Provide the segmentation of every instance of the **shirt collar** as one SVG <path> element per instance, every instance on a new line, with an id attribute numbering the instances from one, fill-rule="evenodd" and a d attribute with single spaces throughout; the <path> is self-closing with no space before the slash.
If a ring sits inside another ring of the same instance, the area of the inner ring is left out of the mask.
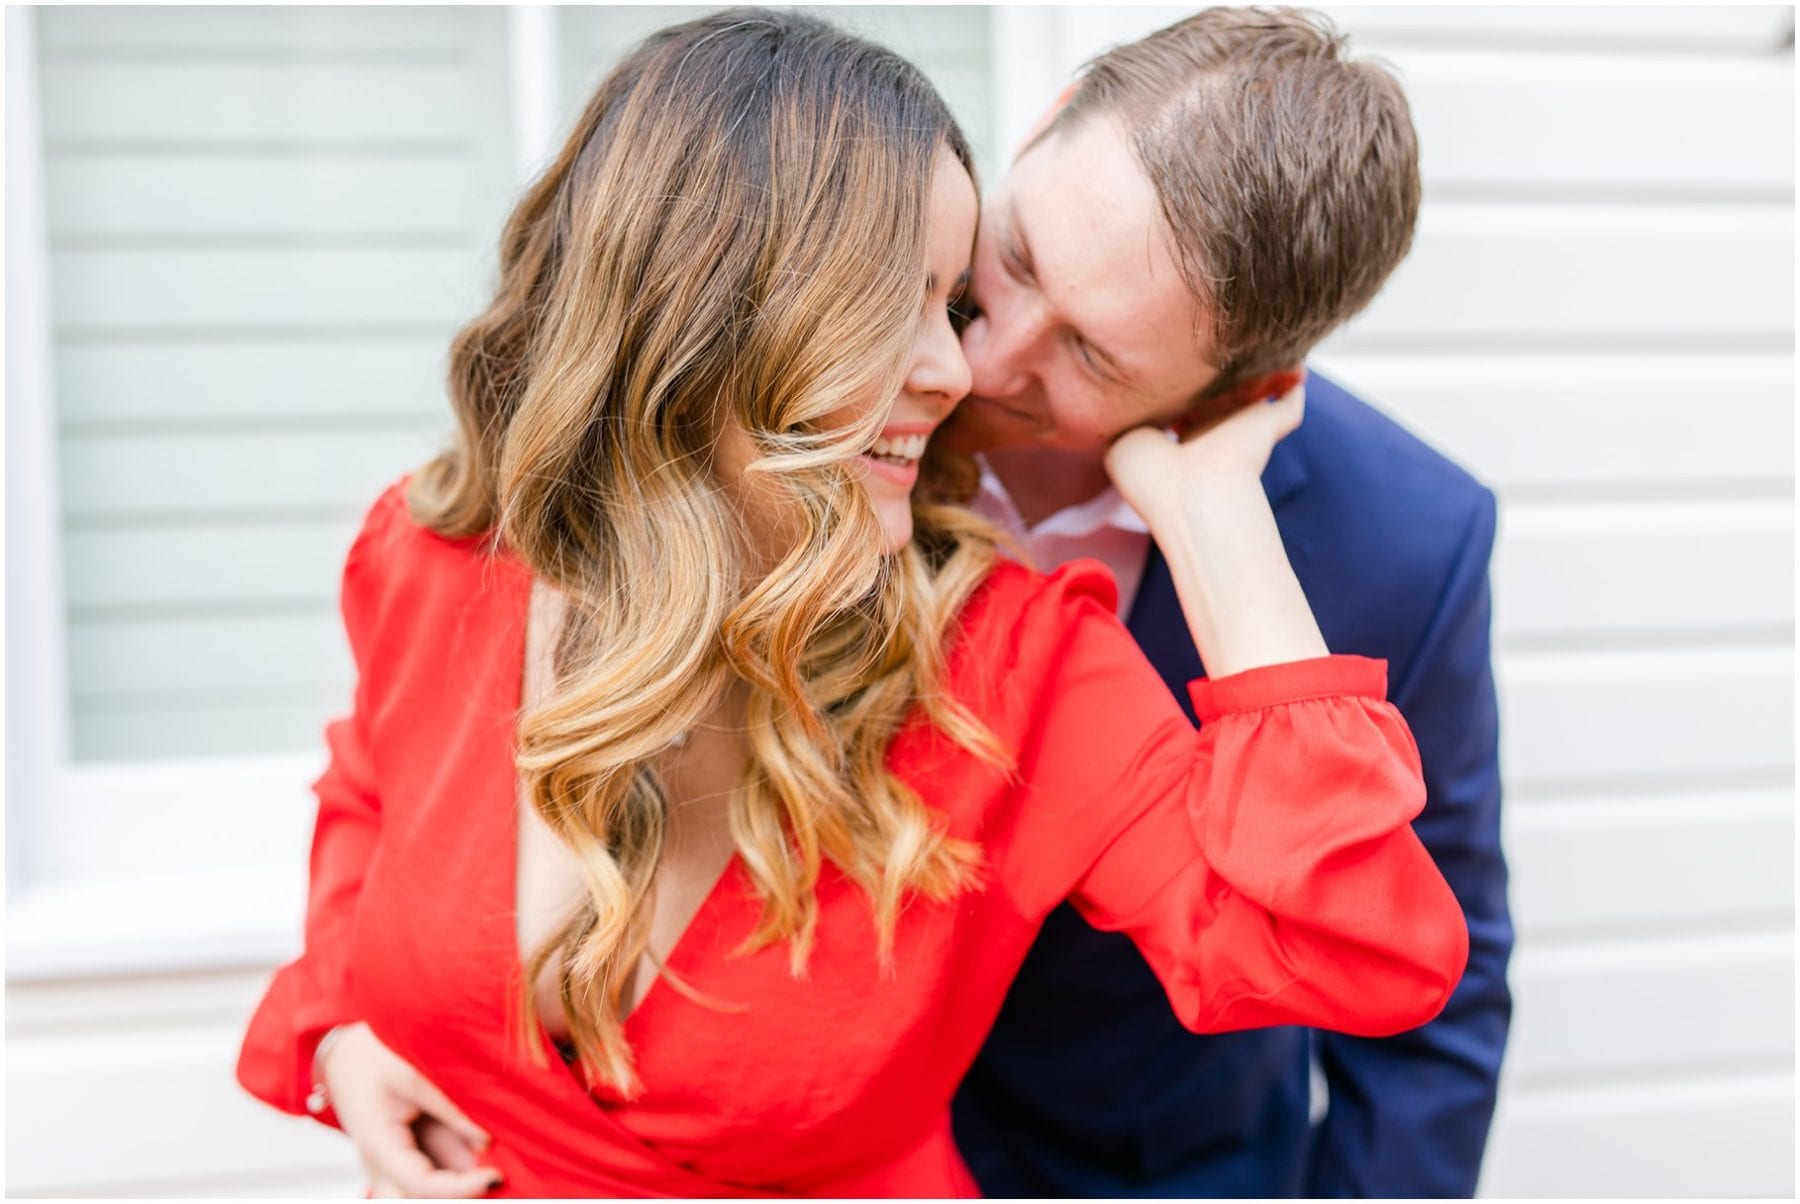
<path id="1" fill-rule="evenodd" d="M 1149 527 L 1115 487 L 1108 485 L 1102 492 L 1083 502 L 1056 512 L 1030 529 L 1032 537 L 1048 535 L 1081 538 L 1106 529 L 1112 529 L 1140 535 L 1148 535 Z M 1007 516 L 1012 526 L 1023 532 L 1024 523 L 1003 484 L 983 456 L 976 455 L 981 474 L 979 491 L 983 499 Z"/>

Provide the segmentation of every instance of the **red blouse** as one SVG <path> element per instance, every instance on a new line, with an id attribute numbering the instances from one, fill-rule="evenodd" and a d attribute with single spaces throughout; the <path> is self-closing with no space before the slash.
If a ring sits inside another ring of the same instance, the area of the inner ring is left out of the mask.
<path id="1" fill-rule="evenodd" d="M 1085 563 L 1045 578 L 1013 564 L 999 567 L 964 609 L 949 657 L 947 684 L 1018 756 L 1015 777 L 995 771 L 915 718 L 895 738 L 889 765 L 987 854 L 986 888 L 943 905 L 914 902 L 898 923 L 895 972 L 878 972 L 870 910 L 861 891 L 827 866 L 817 889 L 821 915 L 807 979 L 790 978 L 785 946 L 733 955 L 758 918 L 757 898 L 741 861 L 733 860 L 668 958 L 672 969 L 728 1012 L 691 1001 L 659 979 L 624 1024 L 645 1090 L 633 1101 L 583 1087 L 540 1028 L 541 1067 L 508 1039 L 509 1008 L 522 974 L 515 932 L 516 777 L 512 757 L 531 576 L 519 560 L 439 537 L 410 521 L 401 480 L 376 501 L 347 559 L 341 604 L 358 671 L 353 714 L 329 724 L 330 765 L 313 786 L 319 798 L 303 956 L 279 971 L 250 1023 L 237 1070 L 244 1087 L 280 1109 L 303 1113 L 315 1044 L 330 1025 L 361 1019 L 493 1136 L 487 1159 L 507 1177 L 496 1194 L 527 1196 L 710 1195 L 944 1196 L 977 1194 L 949 1136 L 948 1106 L 1044 916 L 1066 897 L 1097 927 L 1129 933 L 1159 976 L 1182 1023 L 1199 1032 L 1293 1023 L 1383 1036 L 1430 1020 L 1459 980 L 1468 944 L 1459 906 L 1408 824 L 1425 800 L 1411 733 L 1384 697 L 1384 664 L 1345 656 L 1269 667 L 1190 686 L 1204 728 L 1197 734 L 1114 616 L 1111 578 Z"/>

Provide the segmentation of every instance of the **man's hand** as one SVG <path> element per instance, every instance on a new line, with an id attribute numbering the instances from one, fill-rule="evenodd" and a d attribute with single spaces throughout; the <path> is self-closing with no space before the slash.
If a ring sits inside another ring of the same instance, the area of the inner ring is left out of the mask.
<path id="1" fill-rule="evenodd" d="M 365 1023 L 344 1028 L 320 1063 L 319 1071 L 341 1127 L 352 1140 L 368 1172 L 374 1198 L 476 1198 L 502 1181 L 497 1169 L 476 1165 L 477 1152 L 486 1148 L 489 1137 L 414 1068 L 382 1044 Z"/>

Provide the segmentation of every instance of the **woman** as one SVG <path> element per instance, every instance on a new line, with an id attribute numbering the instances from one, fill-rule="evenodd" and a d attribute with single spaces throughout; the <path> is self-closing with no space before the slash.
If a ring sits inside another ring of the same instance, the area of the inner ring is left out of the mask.
<path id="1" fill-rule="evenodd" d="M 238 1076 L 261 1099 L 339 1116 L 360 1142 L 406 1120 L 369 1105 L 369 1077 L 415 1066 L 450 1119 L 494 1136 L 486 1155 L 508 1195 L 973 1195 L 948 1133 L 948 1104 L 1043 916 L 1063 898 L 1140 944 L 1185 1023 L 1200 1030 L 1302 1022 L 1376 1035 L 1423 1023 L 1454 987 L 1466 948 L 1459 908 L 1406 824 L 1424 800 L 1414 753 L 1374 662 L 1329 656 L 1282 555 L 1256 479 L 1272 442 L 1298 419 L 1298 398 L 1245 413 L 1181 447 L 1150 431 L 1121 439 L 1109 466 L 1170 554 L 1197 642 L 1219 679 L 1194 687 L 1205 734 L 1196 734 L 1116 621 L 1105 574 L 1077 567 L 1046 579 L 997 558 L 992 531 L 951 503 L 968 466 L 921 457 L 927 437 L 968 388 L 951 310 L 970 260 L 976 204 L 966 145 L 930 86 L 897 56 L 794 14 L 735 10 L 656 34 L 603 84 L 565 149 L 508 223 L 499 297 L 452 348 L 459 443 L 375 502 L 345 566 L 344 613 L 359 671 L 354 714 L 329 728 L 304 956 L 278 973 L 248 1032 Z"/>

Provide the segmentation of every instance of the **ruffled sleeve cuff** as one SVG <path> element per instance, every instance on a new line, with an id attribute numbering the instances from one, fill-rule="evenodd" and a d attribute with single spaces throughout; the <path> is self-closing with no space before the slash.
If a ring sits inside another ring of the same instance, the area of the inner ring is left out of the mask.
<path id="1" fill-rule="evenodd" d="M 361 1019 L 357 1005 L 346 993 L 324 990 L 314 980 L 314 960 L 305 956 L 279 970 L 251 1018 L 236 1064 L 237 1080 L 249 1093 L 282 1111 L 297 1115 L 309 1115 L 327 1125 L 340 1128 L 334 1110 L 314 1111 L 308 1103 L 313 1087 L 313 1064 L 317 1047 L 329 1029 Z"/>
<path id="2" fill-rule="evenodd" d="M 1215 679 L 1203 678 L 1189 682 L 1189 691 L 1197 719 L 1203 723 L 1231 714 L 1239 714 L 1312 699 L 1361 696 L 1376 701 L 1385 701 L 1387 686 L 1387 661 L 1354 655 L 1333 655 L 1259 667 Z"/>

